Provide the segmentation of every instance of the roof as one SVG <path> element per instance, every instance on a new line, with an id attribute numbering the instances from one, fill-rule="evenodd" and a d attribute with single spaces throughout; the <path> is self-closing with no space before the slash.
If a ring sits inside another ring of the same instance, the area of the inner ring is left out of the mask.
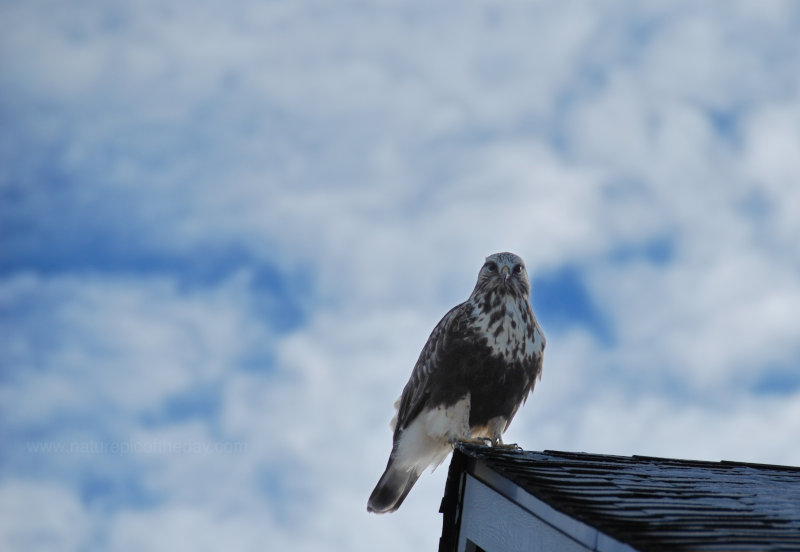
<path id="1" fill-rule="evenodd" d="M 551 451 L 531 452 L 459 444 L 454 454 L 442 507 L 445 518 L 440 550 L 450 550 L 459 515 L 457 501 L 463 485 L 463 474 L 468 474 L 531 511 L 539 501 L 546 503 L 562 518 L 569 517 L 639 551 L 777 551 L 800 550 L 800 468 L 726 461 L 708 462 L 636 456 L 628 457 Z"/>

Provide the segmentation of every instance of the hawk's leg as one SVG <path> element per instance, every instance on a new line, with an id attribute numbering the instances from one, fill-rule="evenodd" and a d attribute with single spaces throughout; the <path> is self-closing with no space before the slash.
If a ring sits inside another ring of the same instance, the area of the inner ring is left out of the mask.
<path id="1" fill-rule="evenodd" d="M 507 426 L 507 420 L 503 417 L 496 417 L 490 420 L 489 427 L 491 438 L 491 443 L 493 448 L 497 448 L 515 450 L 523 450 L 516 443 L 504 444 L 502 440 L 502 433 Z"/>

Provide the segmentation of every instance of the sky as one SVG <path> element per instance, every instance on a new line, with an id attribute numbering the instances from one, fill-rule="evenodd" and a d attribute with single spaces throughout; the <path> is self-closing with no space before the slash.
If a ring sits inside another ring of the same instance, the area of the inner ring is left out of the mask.
<path id="1" fill-rule="evenodd" d="M 11 551 L 384 550 L 435 549 L 441 529 L 439 507 L 448 463 L 422 477 L 398 513 L 368 515 L 365 503 L 390 453 L 393 406 L 431 329 L 448 309 L 467 298 L 486 255 L 511 250 L 525 259 L 532 282 L 532 305 L 547 337 L 543 377 L 504 438 L 530 449 L 800 465 L 800 162 L 800 5 L 790 0 L 644 1 L 269 1 L 39 1 L 0 1 L 0 462 L 0 548 Z"/>

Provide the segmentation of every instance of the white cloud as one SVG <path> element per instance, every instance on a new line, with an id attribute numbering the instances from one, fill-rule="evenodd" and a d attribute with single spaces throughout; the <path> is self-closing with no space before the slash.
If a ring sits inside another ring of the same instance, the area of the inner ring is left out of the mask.
<path id="1" fill-rule="evenodd" d="M 194 294 L 180 292 L 172 281 L 156 277 L 151 281 L 89 277 L 41 278 L 24 274 L 3 282 L 3 293 L 9 309 L 25 314 L 5 323 L 14 352 L 4 354 L 4 361 L 16 371 L 21 393 L 9 393 L 2 405 L 6 416 L 19 422 L 34 423 L 49 419 L 61 410 L 89 413 L 96 408 L 112 408 L 128 414 L 142 413 L 155 408 L 168 397 L 193 385 L 214 382 L 259 339 L 270 339 L 258 333 L 265 330 L 241 302 L 246 301 L 246 276 L 234 279 L 217 292 Z"/>
<path id="2" fill-rule="evenodd" d="M 263 550 L 265 546 L 289 549 L 294 548 L 290 537 L 278 529 L 262 511 L 238 512 L 227 513 L 214 509 L 188 505 L 182 506 L 171 506 L 167 508 L 158 508 L 142 512 L 126 512 L 114 519 L 109 529 L 108 549 L 124 551 L 145 549 L 154 551 L 189 550 L 213 551 L 222 548 L 245 551 Z"/>
<path id="3" fill-rule="evenodd" d="M 538 405 L 526 412 L 524 408 L 513 432 L 521 443 L 534 442 L 547 449 L 627 455 L 643 455 L 716 461 L 727 460 L 796 465 L 799 451 L 797 446 L 789 436 L 794 430 L 798 414 L 798 394 L 778 398 L 731 396 L 726 401 L 712 400 L 706 403 L 675 401 L 651 394 L 635 397 L 599 388 L 598 395 L 587 399 L 579 409 L 572 410 L 565 408 L 552 411 L 556 416 L 540 415 Z"/>
<path id="4" fill-rule="evenodd" d="M 800 153 L 800 132 L 797 127 L 800 122 L 800 103 L 796 99 L 791 103 L 776 103 L 754 111 L 744 125 L 744 153 L 741 165 L 744 176 L 756 183 L 755 188 L 764 204 L 760 207 L 766 210 L 764 214 L 764 223 L 771 231 L 768 235 L 781 247 L 788 247 L 794 240 L 800 230 L 800 194 L 796 185 L 800 176 L 800 170 L 794 161 Z"/>
<path id="5" fill-rule="evenodd" d="M 85 550 L 90 543 L 91 528 L 93 524 L 91 516 L 84 508 L 79 497 L 66 486 L 56 483 L 18 479 L 11 481 L 6 480 L 0 486 L 0 545 L 6 550 L 29 550 L 33 552 L 56 550 L 72 551 Z"/>

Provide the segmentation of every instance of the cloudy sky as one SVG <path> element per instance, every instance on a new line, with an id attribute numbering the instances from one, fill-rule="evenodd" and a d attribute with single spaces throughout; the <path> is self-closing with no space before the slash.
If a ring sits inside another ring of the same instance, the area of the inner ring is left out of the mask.
<path id="1" fill-rule="evenodd" d="M 533 282 L 532 303 L 548 339 L 543 379 L 506 436 L 526 448 L 800 464 L 800 25 L 800 5 L 790 0 L 641 1 L 278 2 L 0 1 L 0 478 L 0 549 L 30 551 L 225 550 L 435 550 L 446 465 L 422 479 L 396 515 L 368 516 L 365 502 L 389 455 L 392 407 L 431 328 L 446 310 L 467 297 L 486 254 L 509 249 L 525 258 Z"/>

